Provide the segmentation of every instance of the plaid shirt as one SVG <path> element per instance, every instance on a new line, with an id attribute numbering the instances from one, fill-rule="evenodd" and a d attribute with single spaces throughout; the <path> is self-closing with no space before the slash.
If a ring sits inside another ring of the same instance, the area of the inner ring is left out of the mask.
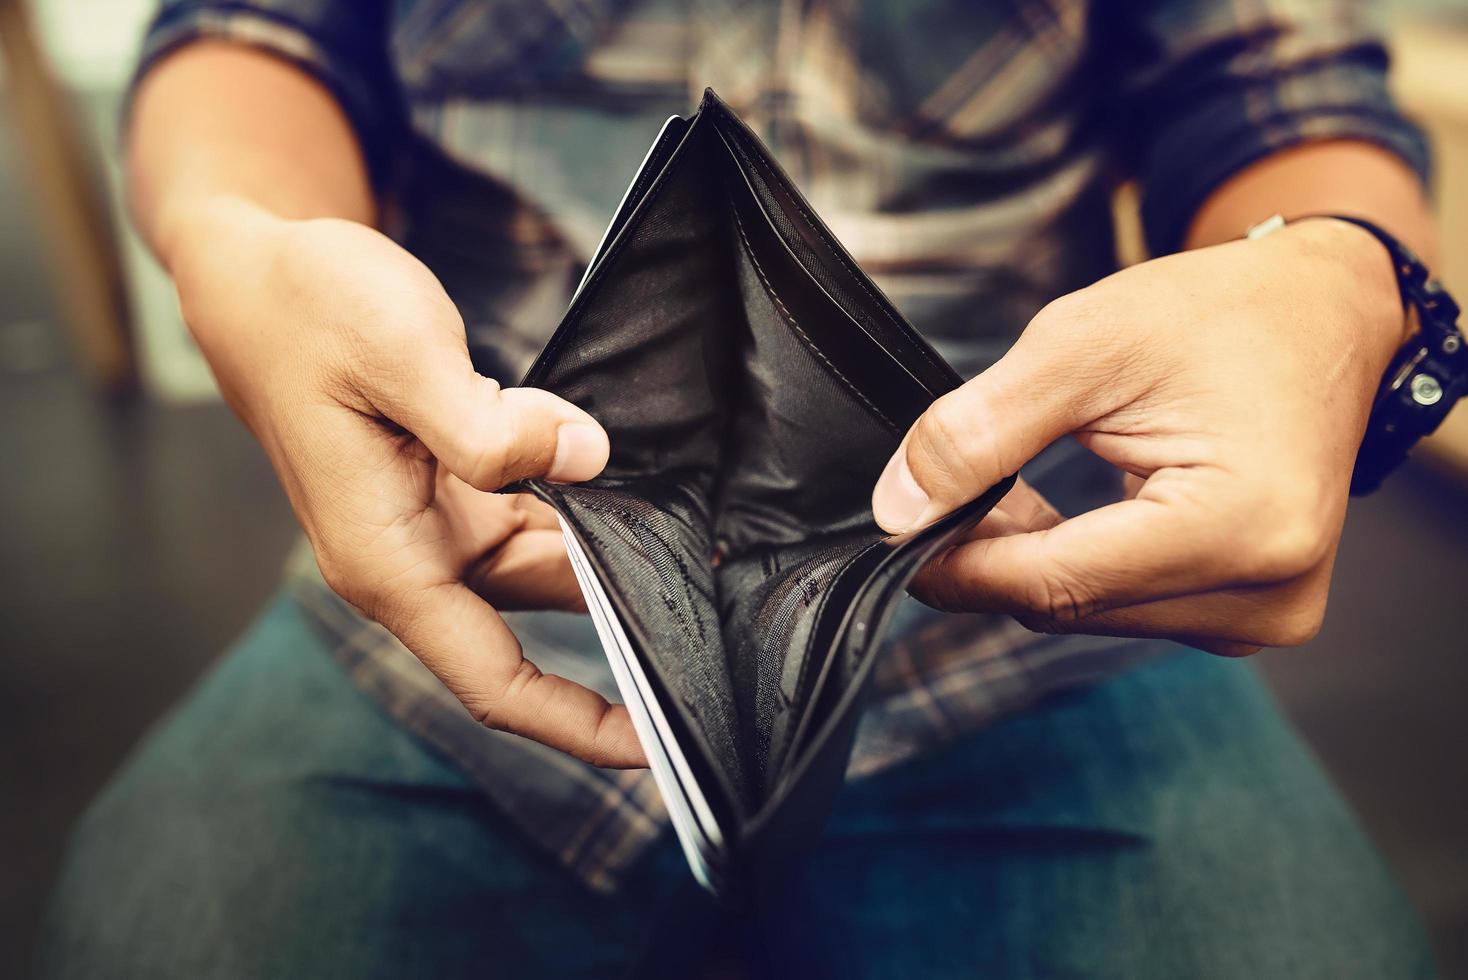
<path id="1" fill-rule="evenodd" d="M 1385 49 L 1361 4 L 1341 0 L 1126 0 L 1024 0 L 998 5 L 959 0 L 500 0 L 166 0 L 146 39 L 140 71 L 174 48 L 200 36 L 230 39 L 267 48 L 317 76 L 333 91 L 357 130 L 376 185 L 393 203 L 389 230 L 434 270 L 463 312 L 477 365 L 501 379 L 517 379 L 550 334 L 637 164 L 666 116 L 686 113 L 709 84 L 759 132 L 842 242 L 909 318 L 963 374 L 991 364 L 1041 305 L 1115 269 L 1109 194 L 1120 177 L 1139 182 L 1146 241 L 1155 254 L 1178 248 L 1194 210 L 1217 184 L 1262 155 L 1308 140 L 1352 137 L 1382 144 L 1423 172 L 1427 153 L 1419 134 L 1397 114 L 1385 90 Z M 592 888 L 608 889 L 665 829 L 666 817 L 648 773 L 599 771 L 524 739 L 480 728 L 440 683 L 387 633 L 328 592 L 307 555 L 293 562 L 292 583 L 354 679 L 395 717 L 461 765 L 508 817 Z M 851 766 L 856 778 L 941 746 L 1045 695 L 1164 651 L 1163 643 L 1035 636 L 1001 617 L 935 615 L 909 606 L 895 624 Z M 537 664 L 614 695 L 614 685 L 583 623 L 551 614 L 510 618 Z M 1066 511 L 1097 504 L 1116 490 L 1110 473 L 1066 442 L 1026 471 Z"/>

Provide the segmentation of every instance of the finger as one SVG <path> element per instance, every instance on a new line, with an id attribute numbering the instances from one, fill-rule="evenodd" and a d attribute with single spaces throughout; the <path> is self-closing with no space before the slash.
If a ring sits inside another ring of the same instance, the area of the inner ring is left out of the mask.
<path id="1" fill-rule="evenodd" d="M 1322 616 L 1335 547 L 1318 556 L 1285 538 L 1278 543 L 1249 540 L 1249 530 L 1222 515 L 1181 504 L 1169 505 L 1145 495 L 1072 518 L 1047 530 L 962 544 L 929 563 L 915 582 L 914 593 L 940 608 L 1009 613 L 1038 628 L 1062 632 L 1104 632 L 1125 635 L 1166 635 L 1211 636 L 1260 646 L 1297 644 L 1311 616 Z M 1228 593 L 1231 601 L 1194 606 L 1168 600 L 1197 597 L 1209 593 Z M 1281 610 L 1304 610 L 1304 619 L 1281 615 Z"/>
<path id="2" fill-rule="evenodd" d="M 476 592 L 500 610 L 534 610 L 539 609 L 586 612 L 585 600 L 570 563 L 562 534 L 559 530 L 529 529 L 517 534 L 502 546 L 487 554 L 466 573 L 465 580 Z"/>
<path id="3" fill-rule="evenodd" d="M 477 560 L 483 553 L 498 547 L 518 533 L 529 530 L 559 530 L 560 526 L 554 510 L 530 494 L 497 493 L 477 490 L 440 467 L 436 478 L 434 508 L 451 521 L 453 540 L 466 562 Z"/>
<path id="4" fill-rule="evenodd" d="M 1324 620 L 1335 551 L 1329 558 L 1307 573 L 1289 581 L 1258 587 L 1246 587 L 1153 601 L 1100 612 L 1064 625 L 1063 632 L 1174 639 L 1223 656 L 1247 656 L 1265 647 L 1296 647 L 1315 638 Z M 1052 624 L 1025 624 L 1043 630 Z"/>
<path id="5" fill-rule="evenodd" d="M 1289 629 L 1291 614 L 1276 606 L 1273 594 L 1256 594 L 1245 591 L 1211 593 L 1160 600 L 1099 612 L 1073 620 L 1054 620 L 1029 612 L 1018 612 L 1015 617 L 1027 628 L 1040 633 L 1129 637 L 1171 640 L 1223 656 L 1246 657 L 1266 646 L 1289 646 L 1305 640 L 1275 632 L 1278 628 Z M 923 603 L 951 611 L 999 611 L 983 598 L 955 599 L 954 591 L 925 571 L 916 578 L 909 589 Z"/>
<path id="6" fill-rule="evenodd" d="M 1064 518 L 1043 495 L 1021 478 L 980 523 L 964 534 L 962 540 L 975 540 L 1009 535 L 1047 529 L 1061 522 Z"/>
<path id="7" fill-rule="evenodd" d="M 462 576 L 475 592 L 500 609 L 552 609 L 585 612 L 585 603 L 572 571 L 555 510 L 529 494 L 507 494 L 478 491 L 440 468 L 433 507 L 448 521 L 448 539 L 464 571 Z"/>
<path id="8" fill-rule="evenodd" d="M 933 559 L 921 572 L 916 586 L 927 601 L 943 609 L 1005 613 L 1056 625 L 1080 620 L 1107 609 L 1207 590 L 1219 584 L 1209 566 L 1207 545 L 1190 536 L 1192 528 L 1163 514 L 1137 513 L 1146 503 L 1127 501 L 1073 518 L 1050 529 L 966 542 Z"/>
<path id="9" fill-rule="evenodd" d="M 452 480 L 437 479 L 432 463 L 387 447 L 392 454 L 363 470 L 361 457 L 376 444 L 393 441 L 362 439 L 356 453 L 346 454 L 342 467 L 327 469 L 334 479 L 344 480 L 342 492 L 323 495 L 338 511 L 331 520 L 306 521 L 323 575 L 332 589 L 389 629 L 486 725 L 516 732 L 598 765 L 628 767 L 646 764 L 625 707 L 611 705 L 594 691 L 553 675 L 543 675 L 524 657 L 519 643 L 496 611 L 462 582 L 465 558 L 455 545 L 456 528 L 450 499 L 434 500 Z M 525 524 L 525 513 L 496 497 L 514 527 Z M 374 424 L 359 414 L 350 416 L 352 426 L 367 427 Z M 492 496 L 472 491 L 482 501 Z"/>
<path id="10" fill-rule="evenodd" d="M 1021 339 L 1010 352 L 979 376 L 934 402 L 913 425 L 876 484 L 872 502 L 875 519 L 885 530 L 896 533 L 927 525 L 1011 475 L 1053 441 L 1097 416 L 1087 410 L 1094 386 L 1087 374 L 1056 365 L 1053 349 Z"/>
<path id="11" fill-rule="evenodd" d="M 1285 555 L 1283 546 L 1248 541 L 1249 530 L 1218 507 L 1205 507 L 1197 501 L 1229 499 L 1213 485 L 1223 478 L 1191 471 L 1185 481 L 1168 480 L 1165 472 L 1139 497 L 1105 506 L 1039 531 L 967 542 L 936 558 L 921 574 L 922 586 L 941 608 L 1007 612 L 1058 624 L 1080 620 L 1108 609 L 1235 586 L 1291 579 L 1313 566 L 1306 555 Z"/>
<path id="12" fill-rule="evenodd" d="M 1170 639 L 1226 656 L 1247 656 L 1265 647 L 1293 647 L 1309 642 L 1318 633 L 1324 613 L 1325 594 L 1312 583 L 1295 583 L 1256 590 L 1230 590 L 1154 601 L 1102 612 L 1070 622 L 1054 623 L 1037 620 L 1023 620 L 1025 626 L 1042 632 Z"/>
<path id="13" fill-rule="evenodd" d="M 1221 592 L 1162 600 L 1103 612 L 1066 624 L 1051 624 L 1035 621 L 1023 622 L 1027 627 L 1040 632 L 1128 637 L 1174 641 L 1219 655 L 1233 657 L 1249 656 L 1266 646 L 1291 645 L 1274 640 L 1266 625 L 1281 615 L 1267 597 Z"/>
<path id="14" fill-rule="evenodd" d="M 529 494 L 515 494 L 513 504 L 526 515 L 525 527 L 529 529 L 560 530 L 561 526 L 556 510 L 545 502 Z"/>
<path id="15" fill-rule="evenodd" d="M 466 565 L 478 560 L 485 553 L 498 547 L 529 526 L 530 512 L 518 504 L 525 495 L 479 491 L 449 472 L 445 467 L 438 466 L 432 507 L 449 522 L 449 540 Z"/>
<path id="16" fill-rule="evenodd" d="M 388 604 L 388 608 L 376 610 L 377 618 L 426 664 L 485 726 L 518 734 L 563 751 L 598 766 L 618 768 L 645 767 L 646 760 L 625 706 L 611 704 L 592 690 L 561 677 L 542 673 L 524 656 L 520 644 L 498 613 L 461 582 L 449 582 L 417 591 L 409 599 Z"/>
<path id="17" fill-rule="evenodd" d="M 529 388 L 502 389 L 497 382 L 476 373 L 461 342 L 427 338 L 411 364 L 394 366 L 363 382 L 370 402 L 385 416 L 415 435 L 454 475 L 480 490 L 494 490 L 522 478 L 541 477 L 560 482 L 588 480 L 604 468 L 609 451 L 606 434 L 588 413 L 548 392 Z"/>

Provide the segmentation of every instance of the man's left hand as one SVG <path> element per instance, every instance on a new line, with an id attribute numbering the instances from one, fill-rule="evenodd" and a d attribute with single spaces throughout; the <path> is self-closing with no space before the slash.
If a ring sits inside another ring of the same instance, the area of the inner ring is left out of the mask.
<path id="1" fill-rule="evenodd" d="M 1372 236 L 1347 222 L 1304 220 L 1263 239 L 1232 242 L 1141 263 L 1050 304 L 1036 316 L 1008 354 L 982 375 L 935 402 L 913 426 L 876 486 L 872 503 L 877 521 L 892 533 L 924 526 L 1013 473 L 1048 444 L 1068 434 L 1128 474 L 1129 498 L 1065 520 L 1031 488 L 1021 482 L 969 538 L 929 563 L 913 585 L 915 595 L 945 610 L 1007 612 L 1037 631 L 1173 638 L 1224 655 L 1304 643 L 1320 629 L 1356 453 L 1380 379 L 1406 328 L 1390 260 Z"/>

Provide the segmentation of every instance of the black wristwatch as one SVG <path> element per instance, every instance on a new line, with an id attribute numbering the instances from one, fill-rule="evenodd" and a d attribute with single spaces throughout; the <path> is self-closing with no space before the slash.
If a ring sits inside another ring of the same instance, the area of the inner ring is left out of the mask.
<path id="1" fill-rule="evenodd" d="M 1358 451 L 1350 489 L 1355 496 L 1371 493 L 1404 461 L 1414 444 L 1435 430 L 1458 400 L 1468 394 L 1468 345 L 1458 327 L 1459 307 L 1416 255 L 1393 236 L 1370 221 L 1348 215 L 1314 214 L 1292 219 L 1331 218 L 1357 225 L 1375 237 L 1387 249 L 1393 263 L 1405 312 L 1416 311 L 1419 331 L 1394 355 L 1377 392 L 1361 447 Z M 1248 230 L 1246 238 L 1260 238 L 1286 225 L 1285 219 L 1278 213 Z"/>

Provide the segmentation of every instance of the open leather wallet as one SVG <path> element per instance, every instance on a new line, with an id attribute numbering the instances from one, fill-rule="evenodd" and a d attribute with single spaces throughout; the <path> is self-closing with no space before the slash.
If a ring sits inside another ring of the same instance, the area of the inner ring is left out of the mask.
<path id="1" fill-rule="evenodd" d="M 731 899 L 778 872 L 793 853 L 816 838 L 841 784 L 884 624 L 920 565 L 982 516 L 1010 489 L 1013 477 L 933 526 L 899 538 L 885 536 L 872 520 L 869 497 L 883 467 L 923 408 L 961 380 L 901 317 L 837 242 L 749 129 L 709 90 L 694 117 L 669 119 L 629 188 L 563 321 L 522 383 L 554 392 L 592 414 L 610 434 L 611 458 L 602 475 L 583 484 L 523 483 L 558 511 L 576 574 L 689 864 L 700 884 Z"/>

